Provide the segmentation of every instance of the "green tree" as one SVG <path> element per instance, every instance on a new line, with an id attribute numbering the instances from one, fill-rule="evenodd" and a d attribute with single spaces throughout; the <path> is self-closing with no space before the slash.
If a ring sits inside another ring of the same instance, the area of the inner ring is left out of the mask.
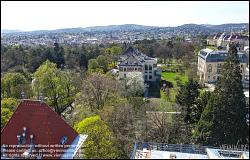
<path id="1" fill-rule="evenodd" d="M 90 59 L 88 62 L 88 70 L 92 72 L 95 72 L 96 70 L 100 68 L 100 67 L 96 59 Z"/>
<path id="2" fill-rule="evenodd" d="M 77 82 L 76 75 L 67 71 L 63 71 L 63 70 L 57 68 L 56 64 L 51 62 L 48 60 L 42 64 L 37 70 L 34 75 L 35 81 L 33 84 L 33 90 L 38 99 L 41 93 L 42 93 L 45 98 L 45 100 L 49 105 L 53 107 L 56 112 L 60 115 L 63 112 L 69 107 L 72 107 L 77 90 L 76 84 L 73 82 Z"/>
<path id="3" fill-rule="evenodd" d="M 184 117 L 184 121 L 187 123 L 191 123 L 191 124 L 195 122 L 194 117 L 195 111 L 195 107 L 194 107 L 196 99 L 199 95 L 199 86 L 198 82 L 192 79 L 188 79 L 190 80 L 187 82 L 178 89 L 178 92 L 176 96 L 176 100 L 177 104 L 181 105 L 183 108 L 182 112 L 183 111 L 185 115 Z"/>
<path id="4" fill-rule="evenodd" d="M 31 92 L 30 93 L 31 89 L 29 83 L 26 78 L 25 78 L 23 74 L 19 73 L 5 73 L 1 79 L 1 87 L 2 85 L 1 93 L 3 98 L 13 97 L 14 98 L 22 98 L 21 95 L 22 90 L 24 92 L 25 92 L 27 99 L 30 96 Z"/>
<path id="5" fill-rule="evenodd" d="M 102 55 L 99 55 L 96 60 L 98 64 L 99 68 L 103 69 L 104 72 L 107 72 L 108 68 L 108 61 L 106 57 Z"/>
<path id="6" fill-rule="evenodd" d="M 242 78 L 240 72 L 239 63 L 236 46 L 234 44 L 230 46 L 229 53 L 226 61 L 223 66 L 222 74 L 220 80 L 219 80 L 214 92 L 210 98 L 207 106 L 201 116 L 201 118 L 196 129 L 195 135 L 196 141 L 199 143 L 217 146 L 221 144 L 228 144 L 232 145 L 249 143 L 249 129 L 247 126 L 245 117 L 247 113 L 246 103 L 241 80 Z"/>
<path id="7" fill-rule="evenodd" d="M 94 116 L 87 118 L 78 123 L 75 127 L 76 131 L 81 134 L 84 134 L 88 135 L 86 142 L 84 144 L 84 158 L 89 159 L 113 159 L 118 158 L 119 154 L 119 152 L 116 146 L 115 138 L 114 137 L 108 126 L 103 122 L 99 116 Z"/>
<path id="8" fill-rule="evenodd" d="M 59 67 L 63 68 L 65 64 L 64 53 L 64 48 L 57 43 L 54 43 L 54 56 L 52 62 L 56 63 L 57 65 L 57 67 Z"/>
<path id="9" fill-rule="evenodd" d="M 1 108 L 1 129 L 3 129 L 4 125 L 8 122 L 13 113 L 9 108 Z"/>
<path id="10" fill-rule="evenodd" d="M 7 108 L 11 110 L 12 111 L 14 111 L 16 108 L 18 103 L 16 99 L 12 98 L 3 98 L 1 101 L 1 108 Z"/>
<path id="11" fill-rule="evenodd" d="M 208 102 L 210 97 L 211 97 L 211 92 L 207 91 L 203 92 L 202 92 L 196 100 L 194 107 L 194 121 L 197 123 L 200 119 L 201 115 L 205 108 Z"/>

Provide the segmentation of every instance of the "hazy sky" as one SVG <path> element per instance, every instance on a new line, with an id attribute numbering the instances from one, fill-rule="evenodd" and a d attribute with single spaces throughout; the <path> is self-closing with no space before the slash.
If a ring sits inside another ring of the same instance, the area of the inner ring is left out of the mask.
<path id="1" fill-rule="evenodd" d="M 208 23 L 211 24 L 236 23 L 249 23 L 249 1 L 242 2 L 238 1 L 220 2 L 213 1 L 209 2 L 208 1 L 202 2 L 175 2 L 159 1 L 143 2 L 139 1 L 135 2 L 131 1 L 121 1 L 113 2 L 109 1 L 103 2 L 94 1 L 94 2 L 89 1 L 81 2 L 77 1 L 69 2 L 44 1 L 30 2 L 26 1 L 22 2 L 13 2 L 15 1 L 5 2 L 1 2 L 1 29 L 15 29 L 27 31 L 48 29 L 69 28 L 95 26 L 125 24 L 136 24 L 154 26 L 176 26 L 189 23 L 204 24 Z"/>

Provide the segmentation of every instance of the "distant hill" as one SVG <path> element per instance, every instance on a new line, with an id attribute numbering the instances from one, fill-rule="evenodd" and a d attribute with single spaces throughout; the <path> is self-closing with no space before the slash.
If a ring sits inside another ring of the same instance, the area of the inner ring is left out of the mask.
<path id="1" fill-rule="evenodd" d="M 217 32 L 228 32 L 233 31 L 235 32 L 243 30 L 249 31 L 249 23 L 231 23 L 229 24 L 214 25 L 206 24 L 185 24 L 180 26 L 174 27 L 166 27 L 148 26 L 133 24 L 114 25 L 102 26 L 97 26 L 82 28 L 81 27 L 75 28 L 67 28 L 52 30 L 42 30 L 27 32 L 20 32 L 23 34 L 36 34 L 57 33 L 72 33 L 91 32 L 105 32 L 122 31 L 126 31 L 130 32 L 137 31 L 143 31 L 147 32 L 148 31 L 152 33 L 156 33 L 160 31 L 162 32 L 166 32 L 172 34 L 178 33 L 179 34 L 213 34 Z M 15 30 L 2 30 L 2 33 L 16 34 L 21 31 Z"/>
<path id="2" fill-rule="evenodd" d="M 13 30 L 5 29 L 1 29 L 1 33 L 9 33 L 22 32 L 21 30 Z"/>

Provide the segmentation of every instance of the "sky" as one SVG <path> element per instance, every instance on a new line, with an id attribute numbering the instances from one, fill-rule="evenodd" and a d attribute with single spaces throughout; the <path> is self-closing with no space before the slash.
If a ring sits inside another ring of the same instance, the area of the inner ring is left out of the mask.
<path id="1" fill-rule="evenodd" d="M 93 26 L 118 25 L 123 24 L 135 24 L 151 26 L 177 26 L 190 23 L 201 24 L 213 24 L 236 23 L 249 23 L 249 1 L 203 1 L 198 2 L 196 1 L 144 1 L 98 1 L 51 1 L 25 1 L 21 2 L 17 1 L 1 1 L 1 29 L 14 29 L 26 31 L 41 30 L 50 30 L 64 28 L 86 27 Z"/>

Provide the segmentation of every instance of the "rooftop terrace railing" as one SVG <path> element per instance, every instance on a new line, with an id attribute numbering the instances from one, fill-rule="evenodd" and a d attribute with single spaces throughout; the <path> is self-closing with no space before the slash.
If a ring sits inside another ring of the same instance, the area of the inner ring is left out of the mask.
<path id="1" fill-rule="evenodd" d="M 216 149 L 220 149 L 224 150 L 221 147 L 205 146 L 189 144 L 175 144 L 161 143 L 143 142 L 137 142 L 139 143 L 135 143 L 133 150 L 131 154 L 131 159 L 134 159 L 138 150 L 142 150 L 145 148 L 148 150 L 155 150 L 162 151 L 177 152 L 194 154 L 202 154 L 206 155 L 206 148 Z M 246 149 L 238 149 L 236 148 L 232 150 L 236 151 L 244 151 L 249 150 L 249 147 L 244 148 Z"/>

